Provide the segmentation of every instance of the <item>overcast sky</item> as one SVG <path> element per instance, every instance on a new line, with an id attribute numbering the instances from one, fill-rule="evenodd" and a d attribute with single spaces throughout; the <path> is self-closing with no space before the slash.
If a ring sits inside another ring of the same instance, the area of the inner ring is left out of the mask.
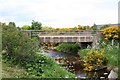
<path id="1" fill-rule="evenodd" d="M 118 22 L 118 1 L 120 0 L 0 0 L 0 20 L 1 22 L 5 22 L 7 23 L 11 21 L 15 22 L 17 26 L 30 25 L 31 25 L 32 20 L 34 20 L 42 23 L 44 25 L 42 26 L 60 27 L 74 27 L 78 25 L 93 25 L 94 23 L 99 24 L 119 23 Z"/>

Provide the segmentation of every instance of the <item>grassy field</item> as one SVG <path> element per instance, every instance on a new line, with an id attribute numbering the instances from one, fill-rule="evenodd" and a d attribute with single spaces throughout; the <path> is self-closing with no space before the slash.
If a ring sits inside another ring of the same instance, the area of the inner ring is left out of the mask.
<path id="1" fill-rule="evenodd" d="M 17 66 L 10 66 L 13 64 L 10 64 L 2 62 L 2 78 L 20 78 L 25 77 L 25 73 L 24 75 L 25 71 L 26 73 L 25 69 L 22 68 L 16 65 Z"/>

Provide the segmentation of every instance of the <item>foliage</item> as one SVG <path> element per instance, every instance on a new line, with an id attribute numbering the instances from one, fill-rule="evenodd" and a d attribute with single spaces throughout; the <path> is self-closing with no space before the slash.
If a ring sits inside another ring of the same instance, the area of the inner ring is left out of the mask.
<path id="1" fill-rule="evenodd" d="M 74 29 L 72 28 L 57 28 L 54 30 L 65 31 L 72 31 Z"/>
<path id="2" fill-rule="evenodd" d="M 103 29 L 109 27 L 109 25 L 105 25 L 101 27 L 100 28 L 101 31 Z"/>
<path id="3" fill-rule="evenodd" d="M 16 27 L 15 23 L 13 22 L 9 22 L 8 26 L 11 27 Z"/>
<path id="4" fill-rule="evenodd" d="M 117 66 L 118 66 L 118 58 L 119 60 L 118 55 L 120 53 L 119 50 L 119 45 L 114 45 L 112 46 L 110 41 L 106 42 L 105 40 L 99 40 L 99 48 L 95 49 L 100 52 L 100 51 L 104 49 L 104 55 L 107 59 L 108 61 L 107 65 L 110 66 L 114 66 L 112 67 Z M 87 48 L 85 49 L 79 50 L 79 54 L 82 58 L 87 56 L 87 52 L 88 54 L 90 52 L 92 48 Z"/>
<path id="5" fill-rule="evenodd" d="M 83 26 L 79 25 L 77 26 L 73 29 L 78 30 L 87 30 L 91 28 L 88 26 Z"/>
<path id="6" fill-rule="evenodd" d="M 102 30 L 102 31 L 103 36 L 104 34 L 105 40 L 110 40 L 115 39 L 116 40 L 120 40 L 120 36 L 119 38 L 120 32 L 120 28 L 117 26 L 109 26 L 111 27 L 107 27 L 103 29 Z"/>
<path id="7" fill-rule="evenodd" d="M 28 25 L 24 25 L 24 27 L 23 25 L 21 29 L 24 30 L 30 30 L 32 28 Z"/>
<path id="8" fill-rule="evenodd" d="M 27 76 L 23 76 L 26 78 L 47 78 L 45 77 L 50 78 L 56 78 L 54 77 L 61 78 L 59 77 L 64 78 L 66 74 L 70 77 L 75 77 L 75 75 L 74 75 L 63 68 L 62 68 L 58 65 L 51 59 L 47 56 L 39 53 L 37 40 L 32 38 L 32 39 L 27 36 L 21 32 L 15 27 L 11 26 L 1 23 L 3 28 L 3 38 L 2 36 L 3 42 L 3 50 L 6 51 L 6 52 L 2 54 L 2 57 L 5 63 L 12 64 L 11 66 L 13 66 L 17 65 L 24 68 L 27 72 L 23 73 Z"/>
<path id="9" fill-rule="evenodd" d="M 92 27 L 93 30 L 97 30 L 97 25 L 94 23 Z"/>
<path id="10" fill-rule="evenodd" d="M 78 52 L 81 57 L 85 57 L 87 54 L 91 49 L 87 48 L 85 49 L 80 49 Z"/>
<path id="11" fill-rule="evenodd" d="M 39 44 L 41 44 L 41 46 L 47 47 L 45 46 L 50 47 L 54 47 L 58 44 L 57 43 L 47 42 L 43 42 Z"/>
<path id="12" fill-rule="evenodd" d="M 35 39 L 32 39 L 25 35 L 15 27 L 12 27 L 8 25 L 4 26 L 2 26 L 3 28 L 2 36 L 3 34 L 2 41 L 3 39 L 2 46 L 4 50 L 6 50 L 8 55 L 15 56 L 22 55 L 22 56 L 26 55 L 30 54 L 29 55 L 34 52 L 38 49 L 38 44 L 37 39 L 35 42 Z"/>
<path id="13" fill-rule="evenodd" d="M 104 55 L 104 52 L 100 52 L 93 50 L 91 52 L 87 53 L 86 58 L 85 56 L 83 62 L 84 60 L 84 66 L 85 66 L 84 70 L 87 71 L 91 71 L 106 65 L 107 63 L 107 59 Z"/>
<path id="14" fill-rule="evenodd" d="M 10 59 L 9 61 L 4 61 L 6 60 L 2 59 L 2 76 L 3 80 L 5 78 L 22 78 L 26 76 L 25 74 L 26 70 L 21 67 L 17 65 L 14 65 L 14 66 L 8 63 L 10 63 Z"/>
<path id="15" fill-rule="evenodd" d="M 67 28 L 69 27 L 65 28 L 58 28 L 48 27 L 44 26 L 46 27 L 42 27 L 42 30 L 51 30 L 64 31 L 68 31 L 81 30 L 86 30 L 91 29 L 90 26 L 83 26 L 79 25 L 73 28 Z"/>
<path id="16" fill-rule="evenodd" d="M 119 46 L 117 41 L 115 45 L 111 45 L 111 42 L 110 41 L 106 42 L 105 40 L 100 40 L 99 43 L 100 49 L 104 49 L 104 53 L 105 55 L 108 59 L 108 65 L 113 66 L 117 66 L 118 64 L 118 58 L 119 60 L 118 55 L 120 53 L 119 50 Z"/>
<path id="17" fill-rule="evenodd" d="M 69 72 L 63 68 L 59 66 L 59 65 L 54 62 L 56 61 L 54 61 L 47 56 L 40 53 L 35 53 L 37 54 L 32 55 L 32 58 L 31 56 L 27 57 L 29 56 L 23 56 L 26 58 L 22 59 L 24 58 L 17 58 L 8 56 L 5 54 L 3 54 L 3 57 L 2 57 L 5 63 L 13 64 L 11 66 L 11 67 L 17 65 L 23 67 L 25 69 L 25 73 L 22 74 L 26 75 L 22 77 L 27 78 L 65 78 L 66 74 L 67 75 L 71 78 L 74 78 L 75 76 L 75 75 Z"/>
<path id="18" fill-rule="evenodd" d="M 24 30 L 41 30 L 42 28 L 42 23 L 41 23 L 37 21 L 32 20 L 31 24 L 32 22 L 32 25 L 31 26 L 27 25 L 22 26 L 21 29 Z"/>
<path id="19" fill-rule="evenodd" d="M 67 53 L 77 54 L 77 53 L 79 49 L 79 45 L 76 43 L 63 43 L 59 44 L 56 48 L 56 50 Z"/>
<path id="20" fill-rule="evenodd" d="M 54 28 L 45 26 L 43 26 L 41 30 L 54 30 Z"/>
<path id="21" fill-rule="evenodd" d="M 34 30 L 40 30 L 42 27 L 42 23 L 32 20 L 32 22 L 31 29 Z"/>

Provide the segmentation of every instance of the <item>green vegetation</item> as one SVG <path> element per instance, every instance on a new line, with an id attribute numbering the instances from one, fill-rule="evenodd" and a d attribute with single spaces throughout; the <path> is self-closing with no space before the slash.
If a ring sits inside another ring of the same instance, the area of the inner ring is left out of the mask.
<path id="1" fill-rule="evenodd" d="M 27 58 L 23 60 L 23 59 L 16 58 L 7 56 L 8 55 L 3 54 L 3 57 L 4 63 L 8 64 L 10 67 L 14 67 L 12 68 L 8 68 L 10 69 L 7 71 L 11 71 L 11 69 L 15 70 L 17 69 L 15 68 L 16 69 L 12 69 L 16 66 L 16 65 L 21 68 L 23 69 L 20 69 L 22 74 L 22 77 L 21 74 L 17 73 L 20 75 L 18 75 L 14 73 L 9 77 L 14 77 L 14 74 L 18 76 L 15 77 L 32 78 L 58 78 L 62 77 L 60 78 L 65 78 L 66 76 L 72 78 L 76 77 L 75 76 L 75 75 L 67 71 L 63 68 L 56 64 L 55 61 L 54 61 L 48 57 L 42 54 L 38 53 L 37 53 L 34 55 L 31 56 L 35 56 L 31 58 L 30 56 L 29 58 L 25 57 Z M 9 72 L 6 74 L 10 75 Z M 4 74 L 6 75 L 5 72 Z M 5 76 L 8 77 L 10 76 Z M 13 65 L 10 65 L 11 64 Z"/>
<path id="2" fill-rule="evenodd" d="M 32 78 L 65 78 L 66 76 L 71 78 L 74 77 L 75 77 L 75 75 L 69 72 L 55 63 L 56 62 L 47 56 L 40 53 L 40 50 L 38 46 L 39 45 L 37 40 L 34 38 L 29 38 L 29 37 L 18 30 L 15 25 L 11 25 L 14 23 L 9 23 L 9 25 L 7 25 L 4 23 L 0 23 L 2 25 L 3 31 L 3 38 L 2 36 L 3 42 L 3 49 L 4 53 L 2 53 L 3 57 L 2 55 L 3 63 L 5 63 L 6 64 L 3 64 L 3 68 L 3 74 L 7 76 L 4 77 L 14 77 Z M 12 71 L 11 69 L 15 70 L 16 74 L 15 74 L 13 70 L 13 74 L 11 76 Z M 16 69 L 20 70 L 21 73 L 20 74 Z M 9 71 L 7 74 L 6 71 Z M 18 66 L 17 67 L 17 68 L 14 67 Z M 11 64 L 13 65 L 10 65 Z M 7 69 L 4 69 L 5 68 Z"/>
<path id="3" fill-rule="evenodd" d="M 26 30 L 41 30 L 42 28 L 42 23 L 41 23 L 37 21 L 32 20 L 31 25 L 32 26 L 26 25 L 23 26 L 19 29 Z"/>
<path id="4" fill-rule="evenodd" d="M 31 38 L 28 36 L 22 33 L 19 28 L 17 28 L 14 22 L 10 22 L 7 26 L 5 23 L 0 23 L 3 29 L 2 34 L 3 34 L 2 39 L 3 42 L 2 43 L 3 50 L 2 56 L 3 54 L 2 60 L 3 58 L 3 77 L 6 78 L 63 78 L 67 77 L 70 78 L 74 78 L 75 76 L 76 75 L 69 72 L 64 68 L 60 66 L 52 59 L 46 55 L 44 53 L 43 55 L 41 51 L 39 48 L 40 45 L 45 46 L 51 47 L 56 47 L 56 50 L 62 52 L 70 54 L 78 54 L 78 52 L 80 56 L 82 61 L 84 61 L 84 70 L 89 71 L 91 71 L 102 66 L 110 66 L 114 67 L 118 66 L 118 61 L 119 45 L 118 46 L 119 38 L 119 34 L 118 27 L 114 27 L 104 28 L 104 31 L 103 29 L 102 33 L 105 37 L 105 40 L 101 40 L 98 42 L 99 44 L 98 48 L 93 48 L 95 49 L 89 48 L 79 50 L 79 45 L 76 43 L 61 43 L 58 45 L 55 43 L 42 43 L 39 45 L 37 38 Z M 53 28 L 49 27 L 42 28 L 42 24 L 33 20 L 32 25 L 30 26 L 26 25 L 22 27 L 22 30 L 42 30 L 40 29 L 46 30 L 50 30 Z M 60 31 L 57 31 L 60 35 L 62 30 L 71 31 L 70 34 L 72 34 L 77 33 L 73 30 L 82 30 L 92 29 L 88 27 L 79 26 L 74 29 L 70 28 L 64 28 L 58 29 Z M 92 28 L 93 30 L 96 30 L 97 28 L 95 23 Z M 56 34 L 52 32 L 50 32 L 53 34 Z M 95 32 L 95 31 L 92 33 L 94 34 Z M 58 30 L 57 29 L 53 29 L 56 30 Z"/>
<path id="5" fill-rule="evenodd" d="M 57 52 L 58 51 L 65 52 L 66 53 L 77 54 L 77 53 L 79 49 L 79 45 L 76 43 L 62 43 L 60 44 L 56 47 Z"/>
<path id="6" fill-rule="evenodd" d="M 83 59 L 84 63 L 84 68 L 85 66 L 84 70 L 86 71 L 90 71 L 103 67 L 101 66 L 106 66 L 107 62 L 107 58 L 105 57 L 104 52 L 100 52 L 93 50 L 88 53 L 86 55 Z"/>
<path id="7" fill-rule="evenodd" d="M 40 30 L 42 27 L 42 23 L 32 20 L 32 22 L 31 29 L 34 30 Z"/>
<path id="8" fill-rule="evenodd" d="M 35 53 L 33 52 L 36 52 L 37 51 L 39 47 L 38 46 L 38 41 L 36 39 L 32 38 L 32 39 L 28 37 L 28 36 L 23 34 L 21 31 L 16 28 L 17 27 L 9 23 L 9 25 L 7 25 L 3 23 L 2 26 L 3 30 L 2 33 L 3 37 L 2 35 L 2 42 L 3 40 L 2 44 L 3 50 L 4 50 L 8 51 L 6 53 L 10 56 L 20 57 L 30 55 Z"/>
<path id="9" fill-rule="evenodd" d="M 24 25 L 24 27 L 23 25 L 21 29 L 24 30 L 30 30 L 32 28 L 28 25 Z"/>
<path id="10" fill-rule="evenodd" d="M 9 61 L 5 62 L 4 58 L 2 61 L 2 78 L 22 78 L 26 76 L 25 74 L 26 70 L 23 68 L 17 65 L 13 65 L 9 64 L 10 62 L 11 61 L 7 62 Z"/>
<path id="11" fill-rule="evenodd" d="M 117 45 L 112 46 L 111 43 L 112 42 L 105 42 L 104 40 L 100 41 L 99 46 L 99 48 L 95 50 L 98 51 L 102 51 L 103 49 L 105 57 L 108 59 L 108 64 L 106 65 L 111 66 L 118 66 L 118 56 L 119 50 L 119 46 Z M 79 50 L 79 55 L 82 57 L 86 57 L 87 56 L 87 52 L 88 54 L 92 49 L 93 48 L 89 48 L 85 49 Z"/>
<path id="12" fill-rule="evenodd" d="M 105 39 L 105 40 L 109 41 L 107 40 L 112 40 L 112 39 L 116 40 L 120 40 L 120 36 L 119 38 L 120 32 L 120 28 L 117 26 L 111 26 L 104 28 L 101 30 L 103 35 L 104 35 Z"/>

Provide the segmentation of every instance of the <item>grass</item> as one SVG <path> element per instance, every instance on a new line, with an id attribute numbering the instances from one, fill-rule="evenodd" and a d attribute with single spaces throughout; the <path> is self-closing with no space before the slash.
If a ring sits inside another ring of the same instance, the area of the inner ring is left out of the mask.
<path id="1" fill-rule="evenodd" d="M 11 66 L 11 64 L 5 63 L 3 60 L 2 65 L 2 78 L 20 78 L 25 77 L 25 74 L 23 74 L 27 71 L 26 70 L 16 65 L 17 66 Z"/>
<path id="2" fill-rule="evenodd" d="M 108 64 L 106 65 L 111 66 L 118 66 L 118 57 L 119 49 L 117 47 L 108 45 L 104 48 L 104 55 L 107 57 L 108 61 Z M 79 50 L 79 54 L 81 57 L 85 57 L 87 53 L 89 53 L 92 49 L 93 48 L 90 49 L 89 48 L 85 49 Z M 102 48 L 99 49 L 100 51 L 103 50 Z"/>
<path id="3" fill-rule="evenodd" d="M 113 66 L 118 66 L 118 57 L 119 49 L 113 48 L 111 49 L 107 50 L 109 49 L 105 49 L 105 55 L 108 59 L 108 65 Z"/>
<path id="4" fill-rule="evenodd" d="M 74 78 L 76 77 L 75 74 L 69 72 L 65 69 L 57 64 L 56 63 L 54 60 L 47 56 L 42 54 L 38 54 L 40 55 L 37 57 L 36 56 L 36 60 L 32 60 L 36 62 L 34 62 L 30 63 L 32 62 L 28 62 L 22 67 L 21 65 L 18 61 L 17 65 L 14 59 L 13 61 L 13 58 L 9 59 L 11 58 L 4 56 L 3 61 L 2 68 L 3 66 L 2 73 L 3 78 L 65 78 L 66 76 L 70 78 Z M 45 63 L 37 63 L 38 60 L 43 62 Z M 43 72 L 40 72 L 39 69 L 42 69 Z M 42 66 L 38 65 L 39 64 L 42 64 L 40 65 Z M 30 65 L 27 67 L 25 66 Z"/>

